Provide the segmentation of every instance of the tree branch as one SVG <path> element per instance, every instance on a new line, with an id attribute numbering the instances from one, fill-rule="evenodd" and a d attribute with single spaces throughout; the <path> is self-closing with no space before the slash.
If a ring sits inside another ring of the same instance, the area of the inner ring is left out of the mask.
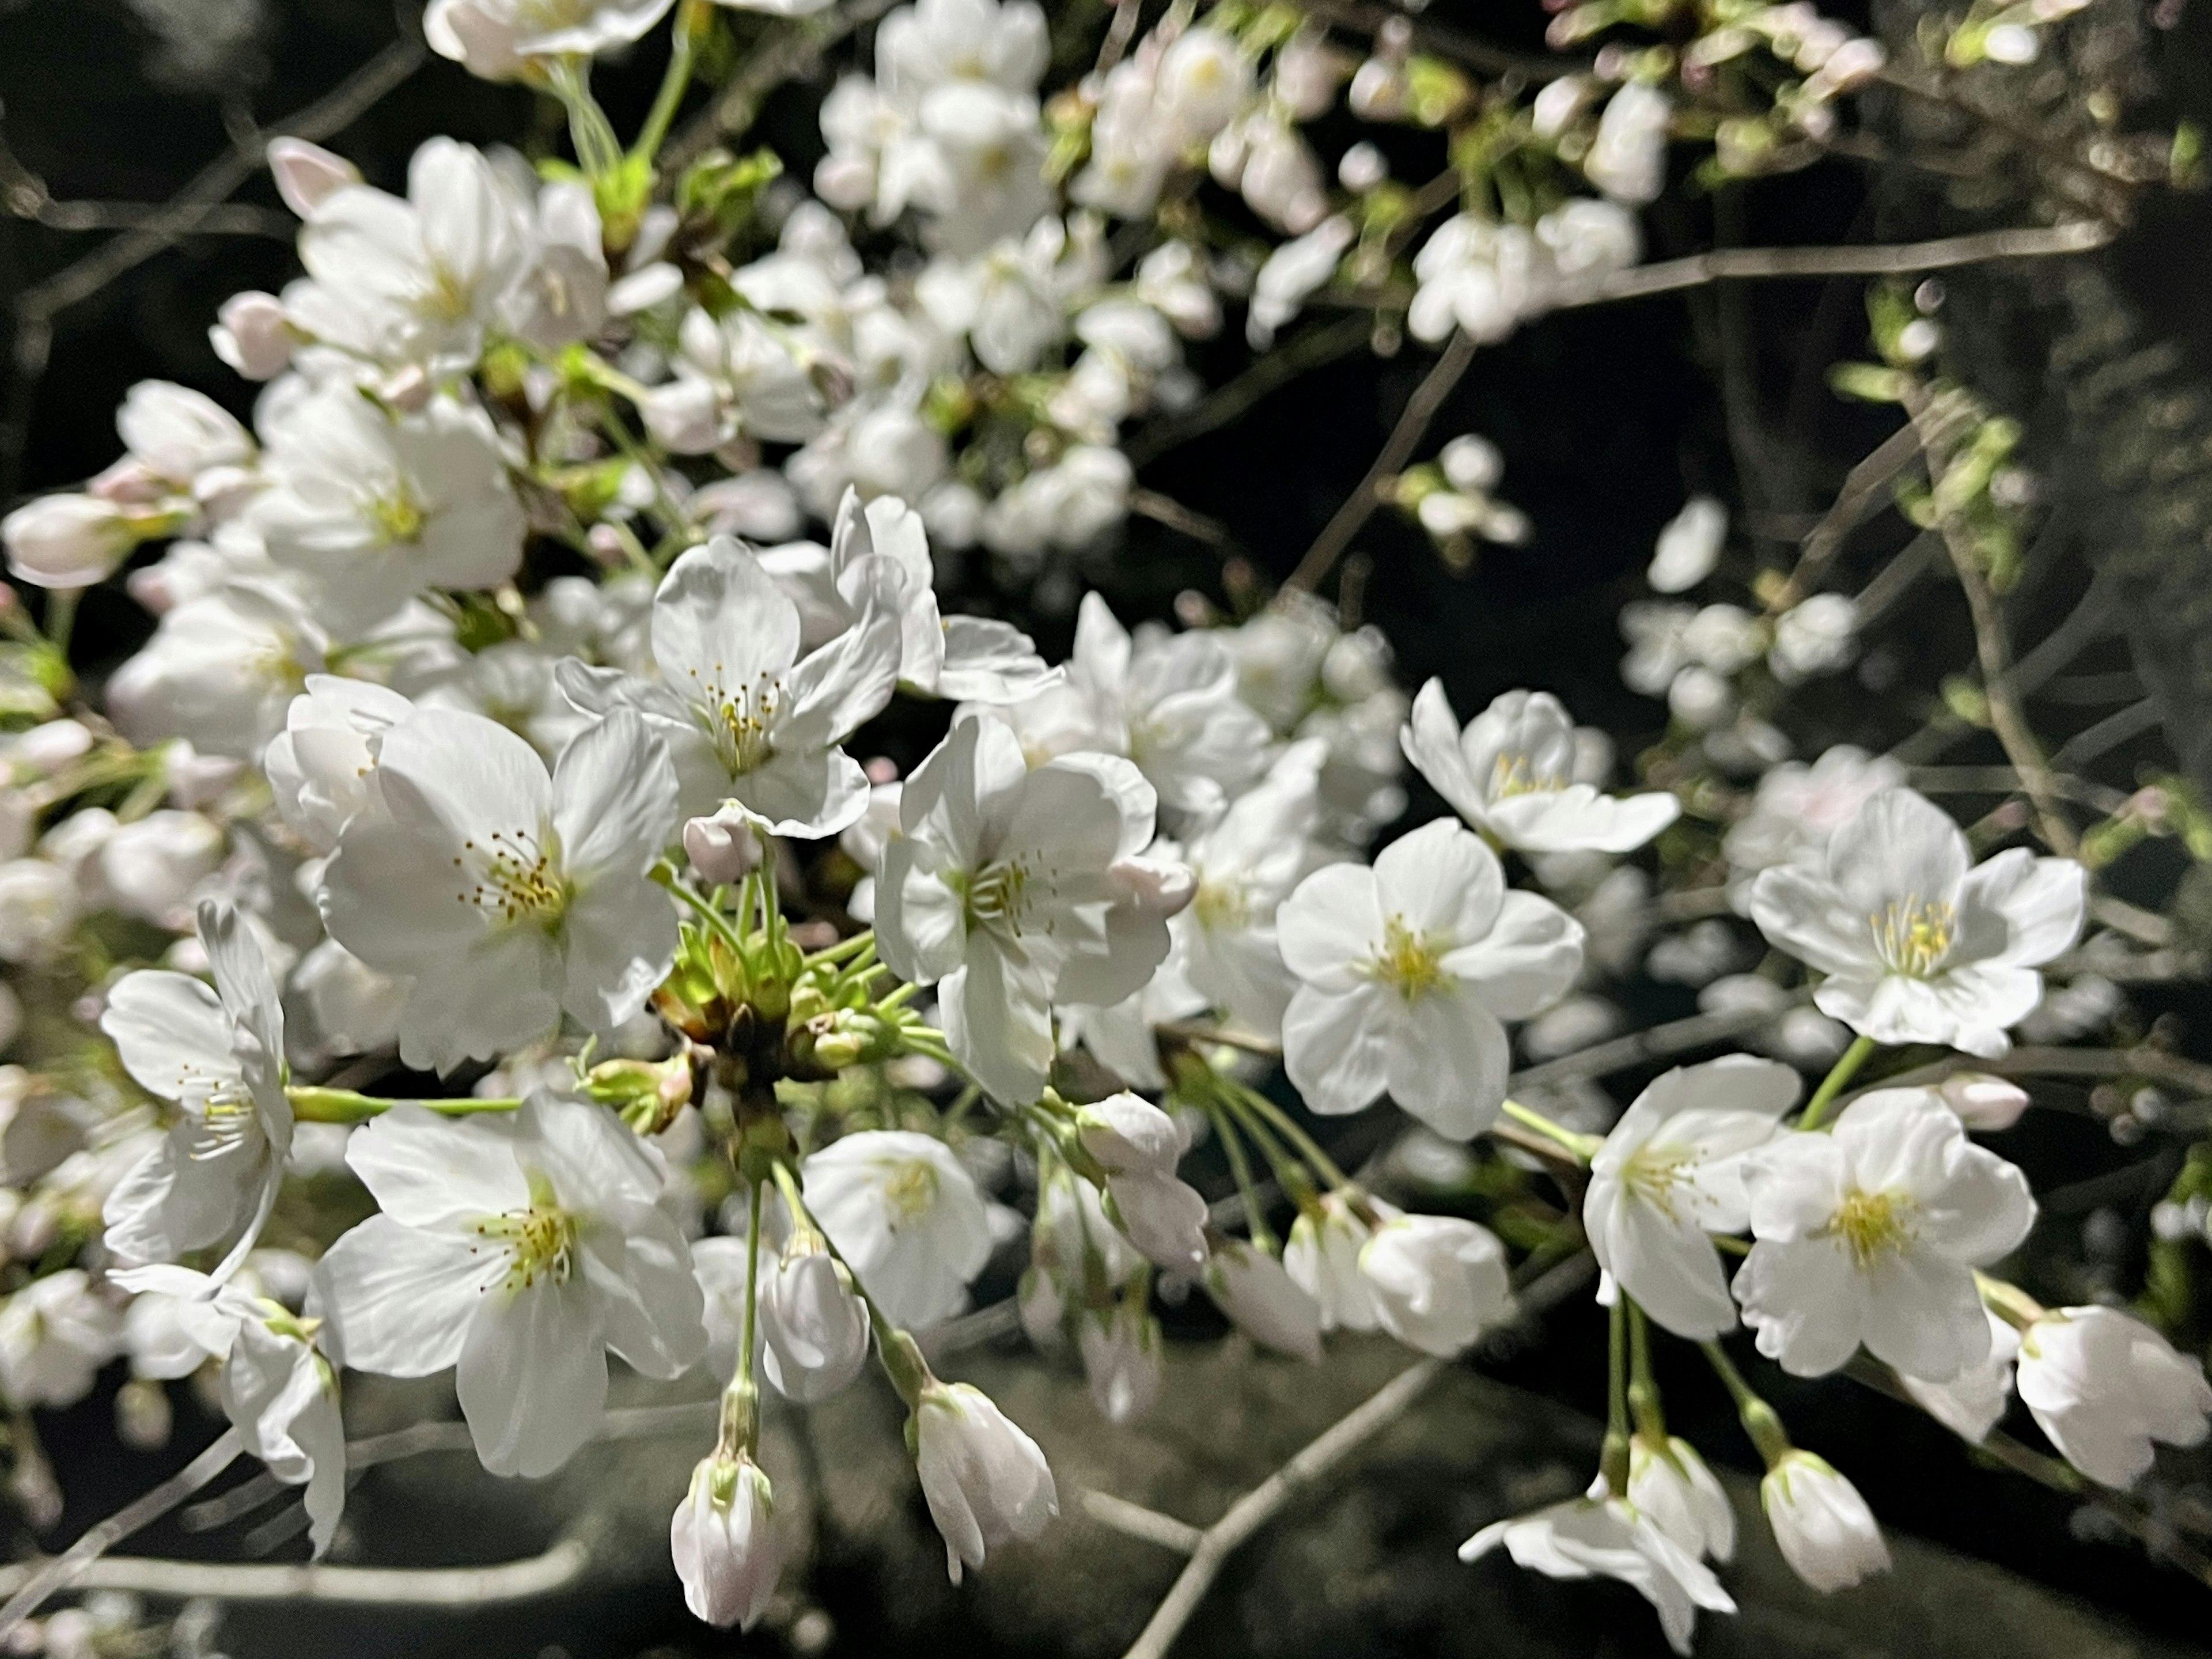
<path id="1" fill-rule="evenodd" d="M 2103 222 L 2083 220 L 2049 227 L 2000 230 L 1912 243 L 1862 246 L 1723 249 L 1603 274 L 1555 289 L 1548 308 L 1566 309 L 1686 289 L 1723 280 L 1915 274 L 2008 258 L 2063 256 L 2093 251 L 2111 243 L 2117 232 Z"/>
<path id="2" fill-rule="evenodd" d="M 204 1449 L 182 1469 L 106 1520 L 91 1527 L 60 1556 L 15 1566 L 0 1574 L 0 1585 L 11 1586 L 5 1604 L 0 1606 L 0 1640 L 33 1613 L 48 1597 L 83 1577 L 108 1549 L 166 1515 L 219 1476 L 245 1449 L 241 1435 L 232 1427 Z"/>
<path id="3" fill-rule="evenodd" d="M 529 1599 L 560 1590 L 577 1578 L 589 1563 L 589 1549 L 579 1540 L 560 1540 L 538 1557 L 485 1567 L 412 1569 L 359 1567 L 315 1564 L 219 1564 L 144 1558 L 112 1558 L 89 1564 L 76 1580 L 81 1587 L 180 1599 L 210 1597 L 226 1601 L 299 1601 L 458 1608 Z M 26 1568 L 0 1569 L 0 1589 L 24 1577 Z"/>
<path id="4" fill-rule="evenodd" d="M 1462 331 L 1455 332 L 1447 348 L 1418 386 L 1376 459 L 1354 491 L 1328 522 L 1285 584 L 1285 589 L 1314 590 L 1382 501 L 1382 487 L 1408 464 L 1431 424 L 1471 364 L 1477 349 L 1475 341 Z"/>

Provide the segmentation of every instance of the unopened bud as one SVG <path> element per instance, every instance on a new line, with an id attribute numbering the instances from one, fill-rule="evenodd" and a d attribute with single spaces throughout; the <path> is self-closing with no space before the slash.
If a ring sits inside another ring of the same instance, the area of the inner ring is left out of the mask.
<path id="1" fill-rule="evenodd" d="M 2006 1130 L 2015 1125 L 2031 1100 L 2027 1091 L 2014 1082 L 1983 1073 L 1963 1072 L 1944 1079 L 1938 1091 L 1943 1099 L 1969 1129 L 1991 1132 Z"/>
<path id="2" fill-rule="evenodd" d="M 219 324 L 210 330 L 210 341 L 218 357 L 242 376 L 256 382 L 271 380 L 289 368 L 294 343 L 281 301 L 266 293 L 250 290 L 234 295 L 219 310 Z"/>
<path id="3" fill-rule="evenodd" d="M 751 817 L 741 810 L 725 809 L 714 816 L 690 818 L 684 825 L 681 838 L 687 856 L 700 878 L 714 885 L 730 885 L 740 881 L 759 864 L 763 848 Z"/>
<path id="4" fill-rule="evenodd" d="M 269 142 L 266 158 L 282 199 L 301 219 L 311 218 L 322 203 L 339 190 L 362 183 L 361 173 L 348 161 L 306 140 L 283 136 Z"/>

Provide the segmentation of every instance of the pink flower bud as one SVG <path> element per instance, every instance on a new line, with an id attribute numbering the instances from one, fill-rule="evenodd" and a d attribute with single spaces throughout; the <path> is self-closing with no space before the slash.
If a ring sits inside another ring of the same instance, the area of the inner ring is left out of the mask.
<path id="1" fill-rule="evenodd" d="M 261 382 L 274 378 L 289 366 L 293 342 L 281 301 L 265 293 L 250 290 L 234 295 L 219 310 L 219 324 L 210 330 L 210 343 L 219 358 L 246 379 Z"/>
<path id="2" fill-rule="evenodd" d="M 265 155 L 282 199 L 301 219 L 311 218 L 321 204 L 337 191 L 362 182 L 359 171 L 346 160 L 306 140 L 283 136 L 270 141 Z"/>
<path id="3" fill-rule="evenodd" d="M 681 839 L 694 870 L 705 880 L 718 886 L 740 882 L 760 861 L 761 844 L 748 815 L 726 809 L 713 817 L 691 817 L 684 826 Z"/>

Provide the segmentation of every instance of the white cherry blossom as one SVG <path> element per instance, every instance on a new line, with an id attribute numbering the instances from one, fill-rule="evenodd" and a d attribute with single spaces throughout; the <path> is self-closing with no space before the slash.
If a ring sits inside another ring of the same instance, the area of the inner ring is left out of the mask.
<path id="1" fill-rule="evenodd" d="M 1510 1316 L 1512 1303 L 1503 1243 L 1486 1228 L 1456 1217 L 1401 1214 L 1384 1220 L 1360 1249 L 1358 1263 L 1382 1328 L 1403 1343 L 1438 1358 L 1449 1358 L 1465 1350 L 1485 1331 Z"/>
<path id="2" fill-rule="evenodd" d="M 1680 802 L 1670 793 L 1656 792 L 1624 798 L 1610 797 L 1575 779 L 1576 731 L 1564 708 L 1549 694 L 1517 691 L 1502 694 L 1462 732 L 1440 680 L 1431 679 L 1417 696 L 1401 739 L 1407 759 L 1471 825 L 1522 851 L 1628 853 L 1649 842 L 1680 815 Z"/>
<path id="3" fill-rule="evenodd" d="M 993 719 L 959 719 L 950 735 L 907 781 L 901 798 L 901 835 L 886 846 L 877 893 L 878 940 L 886 963 L 907 980 L 935 984 L 945 1031 L 953 1051 L 991 1093 L 1012 1103 L 1035 1099 L 1043 1088 L 1054 1049 L 1049 1011 L 1054 1003 L 1109 1006 L 1139 988 L 1168 954 L 1167 916 L 1189 898 L 1188 872 L 1148 864 L 1138 856 L 1152 840 L 1154 792 L 1127 761 L 1097 754 L 1071 756 L 1030 769 L 1011 729 Z"/>
<path id="4" fill-rule="evenodd" d="M 1735 1326 L 1735 1309 L 1711 1234 L 1740 1232 L 1749 1222 L 1743 1155 L 1772 1138 L 1802 1088 L 1794 1068 L 1772 1061 L 1736 1055 L 1667 1073 L 1641 1092 L 1594 1156 L 1583 1210 L 1583 1224 L 1600 1267 L 1661 1326 L 1688 1340 L 1709 1340 Z"/>
<path id="5" fill-rule="evenodd" d="M 667 969 L 677 939 L 672 903 L 644 874 L 677 830 L 676 786 L 665 747 L 637 714 L 619 709 L 588 729 L 567 748 L 552 774 L 522 738 L 479 715 L 423 709 L 385 734 L 374 776 L 377 802 L 349 822 L 324 876 L 321 908 L 331 934 L 374 969 L 413 979 L 400 1028 L 401 1056 L 412 1065 L 447 1072 L 470 1056 L 489 1057 L 550 1031 L 564 1011 L 593 1030 L 608 1031 L 638 1012 Z"/>
<path id="6" fill-rule="evenodd" d="M 382 1208 L 331 1246 L 316 1271 L 333 1352 L 349 1367 L 411 1377 L 456 1367 L 459 1402 L 483 1467 L 498 1474 L 543 1475 L 561 1466 L 595 1431 L 605 1402 L 608 1350 L 647 1376 L 672 1379 L 704 1356 L 703 1300 L 681 1231 L 657 1203 L 665 1178 L 661 1158 L 605 1109 L 538 1092 L 526 1101 L 513 1123 L 451 1122 L 403 1104 L 354 1133 L 346 1159 Z"/>
<path id="7" fill-rule="evenodd" d="M 2037 1207 L 2017 1167 L 1968 1141 L 1956 1115 L 1929 1089 L 1878 1090 L 1858 1098 L 1835 1120 L 1832 1133 L 1785 1133 L 1746 1155 L 1743 1168 L 1754 1243 L 1733 1285 L 1761 1352 L 1796 1376 L 1818 1376 L 1843 1366 L 1860 1345 L 1905 1375 L 1941 1383 L 1987 1361 L 1991 1340 L 1972 1269 L 1996 1262 L 2026 1237 Z"/>
<path id="8" fill-rule="evenodd" d="M 284 1017 L 274 981 L 254 933 L 234 906 L 210 899 L 199 906 L 198 936 L 215 974 L 215 989 L 196 977 L 167 970 L 143 970 L 124 976 L 112 990 L 100 1023 L 136 1082 L 179 1109 L 175 1126 L 108 1195 L 104 1213 L 106 1249 L 125 1261 L 167 1262 L 191 1251 L 236 1240 L 228 1267 L 234 1269 L 273 1201 L 292 1140 L 294 1115 L 286 1093 Z"/>
<path id="9" fill-rule="evenodd" d="M 1565 992 L 1582 966 L 1583 929 L 1547 899 L 1506 889 L 1498 859 L 1472 830 L 1440 820 L 1391 843 L 1370 866 L 1332 865 L 1307 878 L 1278 912 L 1278 933 L 1284 960 L 1301 981 L 1283 1021 L 1285 1066 L 1310 1109 L 1331 1115 L 1359 1111 L 1385 1092 L 1438 1133 L 1462 1140 L 1489 1127 L 1503 1102 L 1510 1056 L 1502 1020 L 1528 1018 Z"/>
<path id="10" fill-rule="evenodd" d="M 2212 1412 L 2212 1389 L 2197 1358 L 2179 1353 L 2155 1330 L 2116 1309 L 2090 1306 L 2056 1309 L 2035 1320 L 2020 1339 L 2017 1391 L 2053 1444 L 2082 1474 L 2106 1486 L 2124 1490 L 2151 1468 L 2154 1442 L 2185 1447 L 2203 1443 Z"/>
<path id="11" fill-rule="evenodd" d="M 1735 1604 L 1710 1570 L 1629 1500 L 1606 1496 L 1601 1483 L 1590 1496 L 1557 1504 L 1528 1515 L 1494 1522 L 1478 1532 L 1459 1548 L 1460 1559 L 1472 1563 L 1502 1545 L 1518 1565 L 1558 1578 L 1611 1577 L 1632 1586 L 1655 1607 L 1671 1648 L 1688 1659 L 1697 1611 L 1735 1613 Z"/>
<path id="12" fill-rule="evenodd" d="M 740 1451 L 736 1456 L 705 1458 L 696 1467 L 685 1497 L 671 1518 L 671 1552 L 691 1613 L 714 1626 L 750 1629 L 763 1614 L 778 1586 L 786 1550 L 772 1522 L 773 1494 L 768 1478 L 749 1455 Z"/>
<path id="13" fill-rule="evenodd" d="M 679 557 L 661 585 L 653 606 L 652 635 L 657 682 L 565 658 L 556 672 L 561 688 L 578 708 L 594 714 L 630 708 L 665 744 L 676 769 L 683 817 L 710 816 L 725 799 L 735 799 L 780 835 L 819 837 L 836 834 L 859 817 L 869 799 L 866 777 L 840 744 L 889 701 L 896 676 L 900 578 L 889 563 L 859 560 L 849 568 L 845 586 L 860 614 L 848 630 L 803 656 L 799 611 L 753 555 L 731 538 L 720 538 Z"/>
<path id="14" fill-rule="evenodd" d="M 271 1476 L 285 1485 L 303 1486 L 313 1557 L 320 1559 L 332 1543 L 346 1498 L 346 1444 L 335 1372 L 316 1346 L 313 1322 L 299 1321 L 277 1303 L 180 1267 L 153 1264 L 112 1275 L 120 1287 L 141 1293 L 132 1310 L 149 1299 L 170 1301 L 182 1330 L 199 1352 L 222 1359 L 220 1389 L 223 1411 Z"/>
<path id="15" fill-rule="evenodd" d="M 312 585 L 318 609 L 336 629 L 351 635 L 380 621 L 427 588 L 492 588 L 515 573 L 520 561 L 525 525 L 495 433 L 483 413 L 441 398 L 417 414 L 389 417 L 349 388 L 341 387 L 306 402 L 275 425 L 265 465 L 270 486 L 256 499 L 250 514 L 276 565 L 301 573 Z"/>
<path id="16" fill-rule="evenodd" d="M 1280 1260 L 1241 1240 L 1229 1239 L 1213 1245 L 1201 1282 L 1221 1309 L 1244 1334 L 1264 1347 L 1316 1364 L 1322 1358 L 1320 1307 L 1313 1297 L 1289 1275 Z"/>
<path id="17" fill-rule="evenodd" d="M 1725 1490 L 1694 1447 L 1677 1436 L 1656 1443 L 1639 1432 L 1632 1441 L 1627 1497 L 1630 1504 L 1693 1558 L 1725 1563 L 1733 1559 L 1736 1539 L 1734 1511 Z"/>
<path id="18" fill-rule="evenodd" d="M 1793 1449 L 1771 1467 L 1761 1483 L 1761 1502 L 1778 1547 L 1796 1574 L 1814 1589 L 1827 1593 L 1850 1587 L 1873 1573 L 1887 1571 L 1892 1565 L 1888 1550 L 1869 1508 L 1852 1484 L 1820 1457 Z"/>
<path id="19" fill-rule="evenodd" d="M 1203 630 L 1174 634 L 1146 628 L 1133 637 L 1096 592 L 1086 594 L 1079 608 L 1075 643 L 1064 684 L 994 712 L 1013 726 L 1026 752 L 1039 758 L 1088 751 L 1128 757 L 1157 791 L 1163 809 L 1201 823 L 1220 813 L 1231 796 L 1261 776 L 1270 757 L 1266 724 L 1237 697 L 1235 661 L 1217 635 Z"/>
<path id="20" fill-rule="evenodd" d="M 2006 1030 L 2032 1012 L 2043 994 L 2039 966 L 2070 947 L 2081 930 L 2087 872 L 2075 861 L 2011 848 L 1975 866 L 1964 834 L 1948 816 L 1916 793 L 1899 787 L 1877 796 L 1832 834 L 1820 866 L 1783 865 L 1763 871 L 1751 890 L 1751 913 L 1768 938 L 1826 975 L 1814 995 L 1820 1009 L 1884 1043 L 1930 1042 L 1994 1058 L 2009 1047 Z"/>
<path id="21" fill-rule="evenodd" d="M 902 1327 L 920 1329 L 943 1322 L 964 1305 L 968 1284 L 981 1272 L 990 1253 L 991 1237 L 986 1204 L 967 1170 L 940 1139 L 908 1130 L 871 1130 L 850 1133 L 808 1156 L 803 1167 L 805 1207 L 888 1319 Z"/>

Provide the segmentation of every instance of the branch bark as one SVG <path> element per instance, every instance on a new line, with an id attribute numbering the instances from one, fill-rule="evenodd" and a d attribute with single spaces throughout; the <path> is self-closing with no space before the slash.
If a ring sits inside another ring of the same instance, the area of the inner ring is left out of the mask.
<path id="1" fill-rule="evenodd" d="M 1455 333 L 1440 357 L 1416 389 L 1382 448 L 1357 488 L 1327 525 L 1284 586 L 1309 592 L 1316 588 L 1382 501 L 1382 489 L 1408 464 L 1431 424 L 1473 362 L 1477 343 L 1462 331 Z"/>

